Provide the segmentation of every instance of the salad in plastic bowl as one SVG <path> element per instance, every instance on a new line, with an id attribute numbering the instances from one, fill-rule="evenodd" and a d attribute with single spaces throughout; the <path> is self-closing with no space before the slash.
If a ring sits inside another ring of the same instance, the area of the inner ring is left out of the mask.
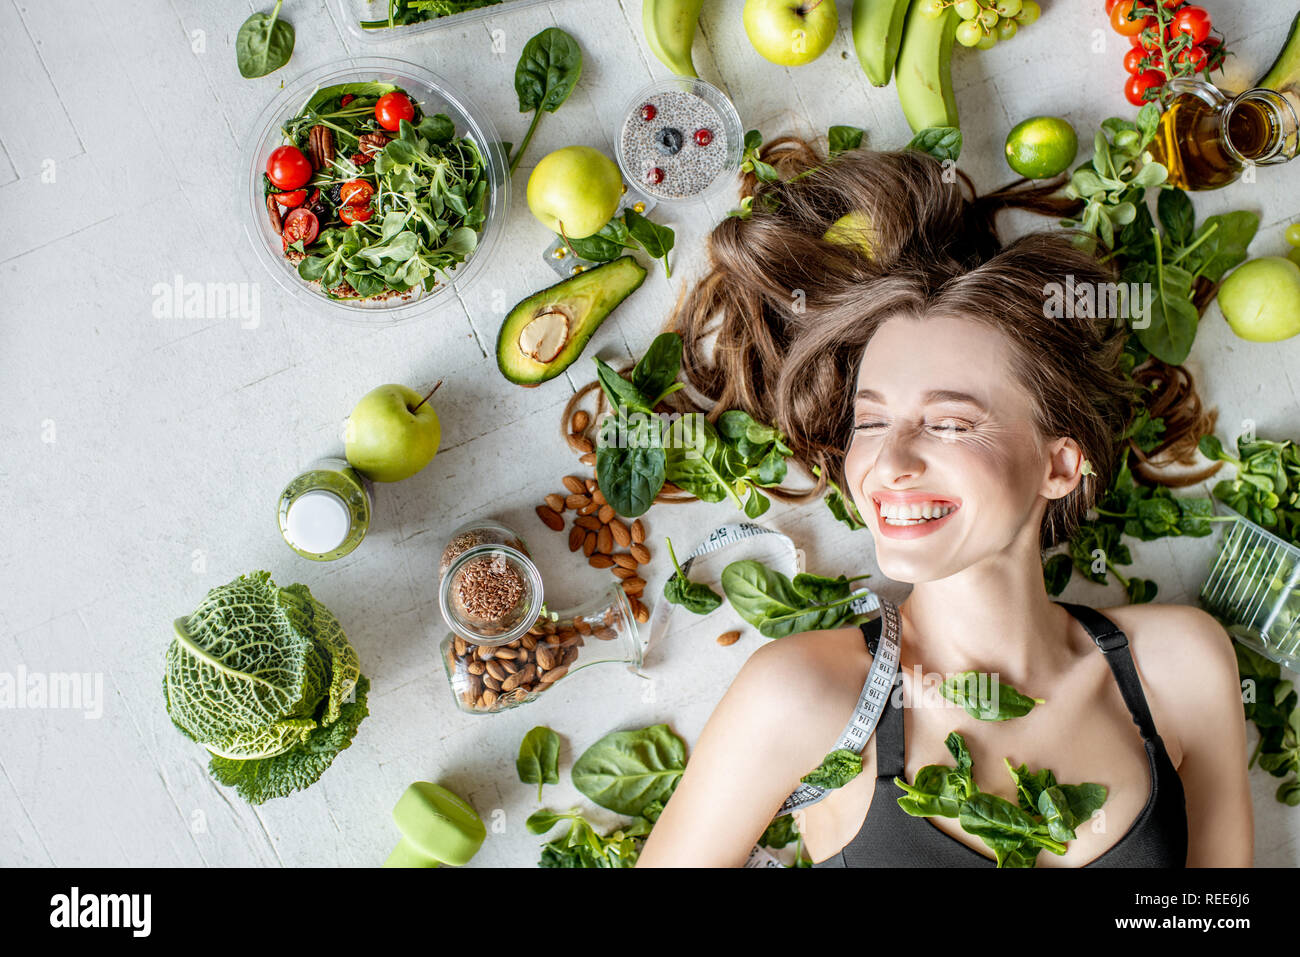
<path id="1" fill-rule="evenodd" d="M 301 300 L 332 302 L 361 322 L 392 321 L 428 310 L 455 286 L 463 287 L 481 268 L 510 205 L 505 158 L 492 124 L 433 73 L 400 61 L 372 58 L 315 71 L 287 87 L 263 113 L 247 159 L 250 205 L 249 236 L 260 257 L 280 283 Z"/>

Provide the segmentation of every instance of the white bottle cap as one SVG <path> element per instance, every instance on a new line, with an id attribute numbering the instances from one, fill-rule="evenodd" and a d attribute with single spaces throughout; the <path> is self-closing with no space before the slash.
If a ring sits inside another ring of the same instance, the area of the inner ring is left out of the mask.
<path id="1" fill-rule="evenodd" d="M 286 520 L 286 536 L 292 545 L 303 551 L 319 555 L 327 554 L 342 545 L 351 530 L 351 516 L 346 504 L 337 494 L 327 490 L 312 490 L 294 499 L 288 509 Z"/>

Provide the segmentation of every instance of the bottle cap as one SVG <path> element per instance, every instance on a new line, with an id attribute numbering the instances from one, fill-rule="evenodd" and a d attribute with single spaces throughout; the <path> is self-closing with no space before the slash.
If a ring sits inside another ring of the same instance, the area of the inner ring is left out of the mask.
<path id="1" fill-rule="evenodd" d="M 404 793 L 393 810 L 393 819 L 404 836 L 383 866 L 390 867 L 429 867 L 441 865 L 463 866 L 472 858 L 485 840 L 486 830 L 482 820 L 471 806 L 453 792 L 431 782 L 414 782 Z"/>
<path id="2" fill-rule="evenodd" d="M 338 495 L 330 491 L 317 489 L 307 492 L 293 500 L 288 509 L 286 519 L 286 537 L 292 545 L 303 551 L 321 555 L 329 553 L 343 544 L 351 530 L 351 516 L 346 504 Z"/>

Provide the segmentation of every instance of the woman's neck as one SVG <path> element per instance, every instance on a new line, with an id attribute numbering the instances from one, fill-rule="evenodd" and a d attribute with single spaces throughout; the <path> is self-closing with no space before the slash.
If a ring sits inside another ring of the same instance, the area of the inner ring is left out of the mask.
<path id="1" fill-rule="evenodd" d="M 905 656 L 923 662 L 926 670 L 947 674 L 968 670 L 999 673 L 1019 681 L 1059 671 L 1066 666 L 1071 651 L 1064 639 L 1070 616 L 1050 599 L 1045 590 L 1038 541 L 1026 535 L 1017 539 L 1006 550 L 952 576 L 915 585 L 900 609 L 903 619 Z"/>

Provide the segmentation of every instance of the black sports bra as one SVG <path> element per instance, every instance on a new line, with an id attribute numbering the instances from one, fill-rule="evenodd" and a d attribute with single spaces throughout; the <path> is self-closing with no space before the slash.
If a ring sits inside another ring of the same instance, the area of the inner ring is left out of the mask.
<path id="1" fill-rule="evenodd" d="M 1187 822 L 1184 791 L 1179 777 L 1154 726 L 1128 647 L 1128 638 L 1112 621 L 1091 608 L 1061 602 L 1062 606 L 1080 621 L 1104 655 L 1143 740 L 1149 761 L 1151 784 L 1147 804 L 1119 841 L 1084 867 L 1182 868 L 1187 864 Z M 892 695 L 888 697 L 877 726 L 877 778 L 873 797 L 861 829 L 842 850 L 814 867 L 996 867 L 995 861 L 944 832 L 925 819 L 906 814 L 895 801 L 901 793 L 893 783 L 894 776 L 905 776 L 905 743 L 901 708 L 891 707 Z M 880 634 L 881 618 L 861 626 L 869 649 L 874 654 Z M 901 681 L 901 672 L 895 676 L 895 688 Z"/>

